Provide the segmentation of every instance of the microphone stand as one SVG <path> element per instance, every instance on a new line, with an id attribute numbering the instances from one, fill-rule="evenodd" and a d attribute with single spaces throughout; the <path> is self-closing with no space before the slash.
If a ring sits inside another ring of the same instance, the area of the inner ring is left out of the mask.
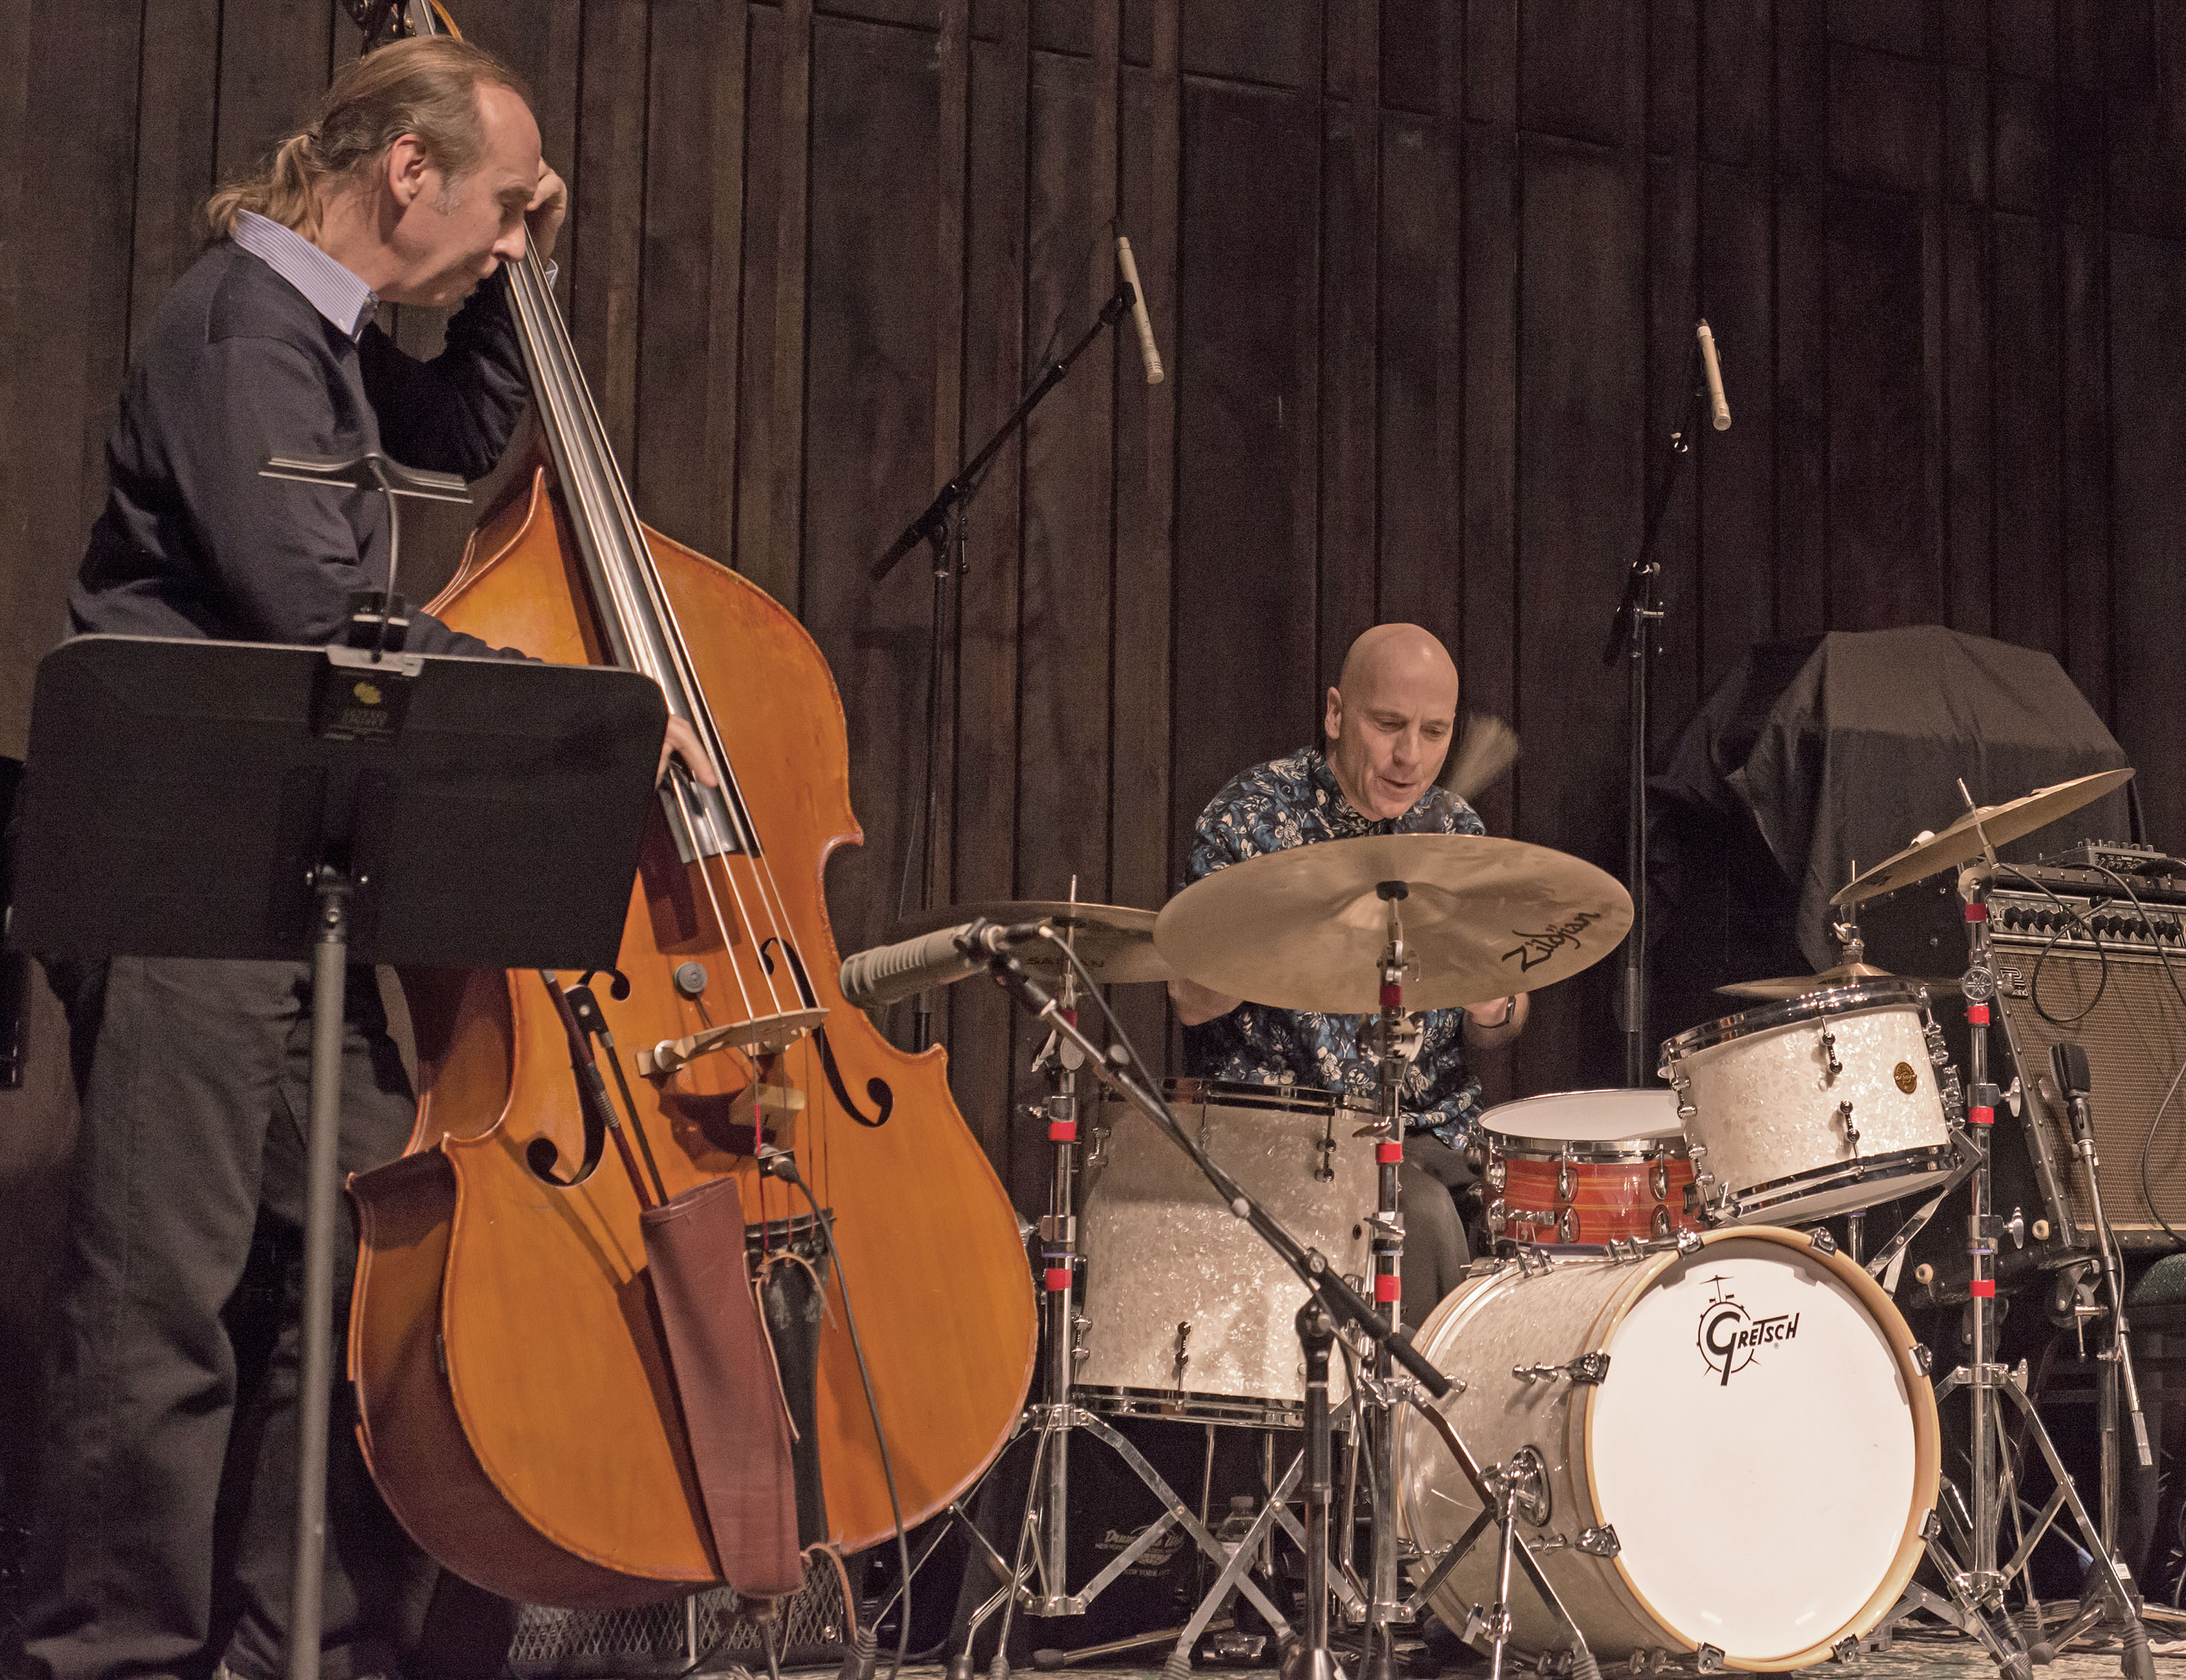
<path id="1" fill-rule="evenodd" d="M 1481 1465 L 1439 1408 L 1419 1402 L 1417 1389 L 1438 1400 L 1461 1391 L 1417 1350 L 1393 1307 L 1386 1316 L 1340 1277 L 1320 1252 L 1304 1245 L 1253 1199 L 1205 1151 L 1137 1072 L 1122 1044 L 1105 1054 L 1012 955 L 989 955 L 988 967 L 1000 986 L 1061 1037 L 1076 1044 L 1101 1083 L 1132 1104 L 1191 1159 L 1235 1215 L 1246 1220 L 1301 1280 L 1309 1295 L 1296 1321 L 1308 1375 L 1305 1415 L 1306 1638 L 1284 1658 L 1281 1680 L 1342 1680 L 1328 1646 L 1326 1600 L 1329 1575 L 1328 1505 L 1332 1494 L 1331 1420 L 1327 1399 L 1328 1352 L 1336 1332 L 1346 1327 L 1370 1342 L 1376 1359 L 1402 1366 L 1414 1381 L 1386 1385 L 1393 1396 L 1411 1402 L 1447 1447 L 1487 1512 L 1502 1530 L 1504 1582 L 1514 1561 L 1572 1637 L 1572 1680 L 1600 1680 L 1600 1669 L 1583 1632 L 1512 1518 L 1506 1498 L 1509 1470 Z M 1503 1601 L 1487 1620 L 1494 1635 L 1490 1676 L 1500 1677 L 1510 1621 Z"/>
<path id="2" fill-rule="evenodd" d="M 927 680 L 925 773 L 920 828 L 911 844 L 922 863 L 918 910 L 932 909 L 933 899 L 941 720 L 939 675 L 946 626 L 955 626 L 961 591 L 950 589 L 967 574 L 966 533 L 968 509 L 995 456 L 1096 337 L 1133 308 L 1138 294 L 1128 282 L 1121 282 L 1084 333 L 1058 360 L 1052 361 L 985 444 L 958 469 L 923 511 L 907 524 L 868 574 L 875 583 L 883 580 L 911 550 L 924 540 L 931 547 L 933 574 Z M 918 993 L 914 1005 L 912 1050 L 922 1050 L 931 1042 L 932 992 Z M 900 893 L 899 916 L 905 912 Z"/>
<path id="3" fill-rule="evenodd" d="M 1645 514 L 1642 538 L 1603 650 L 1602 664 L 1612 667 L 1622 651 L 1627 661 L 1628 704 L 1627 862 L 1634 916 L 1624 943 L 1623 1016 L 1626 1048 L 1625 1082 L 1628 1088 L 1645 1089 L 1651 1075 L 1646 963 L 1648 837 L 1646 778 L 1648 768 L 1651 670 L 1658 650 L 1657 627 L 1665 615 L 1655 595 L 1661 568 L 1653 553 L 1662 523 L 1699 425 L 1702 394 L 1697 338 L 1688 350 L 1685 375 L 1690 394 L 1679 427 L 1668 435 L 1668 459 L 1656 479 Z"/>

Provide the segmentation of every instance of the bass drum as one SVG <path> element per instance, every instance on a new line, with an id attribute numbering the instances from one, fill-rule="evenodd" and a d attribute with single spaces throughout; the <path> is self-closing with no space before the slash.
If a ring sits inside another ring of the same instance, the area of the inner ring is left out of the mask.
<path id="1" fill-rule="evenodd" d="M 1864 1271 L 1788 1229 L 1749 1226 L 1707 1234 L 1691 1252 L 1651 1254 L 1638 1261 L 1561 1257 L 1497 1266 L 1445 1297 L 1417 1334 L 1421 1352 L 1466 1388 L 1439 1404 L 1483 1467 L 1506 1462 L 1529 1447 L 1539 1455 L 1540 1491 L 1521 1515 L 1522 1531 L 1600 1661 L 1712 1647 L 1730 1668 L 1785 1672 L 1823 1660 L 1839 1641 L 1868 1632 L 1890 1609 L 1923 1554 L 1920 1528 L 1937 1495 L 1939 1455 L 1935 1397 L 1904 1319 Z M 1399 1524 L 1431 1563 L 1478 1516 L 1481 1504 L 1430 1424 L 1409 1413 L 1399 1436 Z M 1432 1594 L 1431 1608 L 1451 1628 L 1463 1630 L 1471 1607 L 1495 1602 L 1496 1535 L 1492 1526 Z M 1520 1574 L 1513 1574 L 1510 1603 L 1515 1644 L 1536 1654 L 1567 1647 L 1569 1636 Z M 1609 1355 L 1598 1384 L 1543 1371 L 1593 1352 Z"/>

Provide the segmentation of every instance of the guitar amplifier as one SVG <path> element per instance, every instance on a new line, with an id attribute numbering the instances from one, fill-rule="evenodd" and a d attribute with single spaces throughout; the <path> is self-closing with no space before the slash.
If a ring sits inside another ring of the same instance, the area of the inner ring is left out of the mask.
<path id="1" fill-rule="evenodd" d="M 2007 1091 L 2017 1074 L 2024 1162 L 2016 1160 L 2009 1111 L 2000 1107 L 1996 1127 L 1999 1208 L 2011 1211 L 2003 1181 L 2025 1178 L 2051 1220 L 2057 1250 L 2093 1249 L 2092 1200 L 2066 1115 L 2050 1081 L 2049 1049 L 2061 1039 L 2077 1040 L 2088 1053 L 2101 1203 L 2122 1246 L 2143 1249 L 2178 1246 L 2163 1221 L 2186 1235 L 2186 865 L 2127 845 L 2092 842 L 2032 865 L 2001 865 L 1988 900 L 1999 1016 L 2012 1055 L 2007 1062 L 1992 1035 L 1991 1077 Z M 1859 907 L 1868 960 L 1897 973 L 1953 979 L 1965 966 L 1962 904 L 1951 876 L 1906 887 Z M 1965 1067 L 1964 1013 L 1939 997 L 1939 1016 L 1956 1019 L 1952 1046 Z"/>

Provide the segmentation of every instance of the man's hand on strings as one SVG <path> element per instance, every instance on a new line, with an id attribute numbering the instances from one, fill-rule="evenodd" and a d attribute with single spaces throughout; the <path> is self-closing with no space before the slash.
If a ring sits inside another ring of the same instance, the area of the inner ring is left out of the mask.
<path id="1" fill-rule="evenodd" d="M 543 266 L 551 257 L 569 207 L 568 190 L 563 178 L 542 160 L 540 164 L 540 176 L 532 196 L 525 210 L 526 230 L 531 252 Z"/>
<path id="2" fill-rule="evenodd" d="M 681 760 L 691 777 L 704 787 L 719 787 L 721 780 L 703 744 L 692 725 L 681 717 L 670 715 L 656 771 L 656 786 L 665 781 L 671 758 Z"/>

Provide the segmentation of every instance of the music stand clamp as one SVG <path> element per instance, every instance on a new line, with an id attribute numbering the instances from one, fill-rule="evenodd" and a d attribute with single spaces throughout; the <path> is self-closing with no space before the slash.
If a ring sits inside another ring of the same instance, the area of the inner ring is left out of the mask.
<path id="1" fill-rule="evenodd" d="M 296 1552 L 287 1672 L 289 1680 L 316 1680 L 319 1666 L 345 979 L 351 961 L 500 968 L 610 968 L 619 944 L 666 716 L 659 685 L 633 671 L 513 661 L 179 639 L 87 636 L 50 652 L 37 669 L 8 944 L 43 955 L 311 961 L 313 982 Z"/>

